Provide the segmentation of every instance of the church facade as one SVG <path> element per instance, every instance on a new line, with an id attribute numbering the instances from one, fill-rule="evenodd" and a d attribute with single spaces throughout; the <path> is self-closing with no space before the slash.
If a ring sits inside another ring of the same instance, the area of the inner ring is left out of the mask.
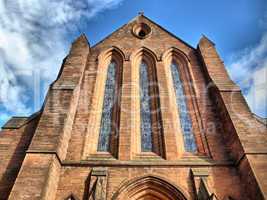
<path id="1" fill-rule="evenodd" d="M 0 199 L 25 200 L 153 200 L 207 200 L 211 199 L 222 200 L 259 200 L 267 198 L 267 127 L 265 121 L 251 113 L 238 86 L 229 78 L 224 65 L 217 52 L 214 43 L 204 36 L 200 40 L 196 48 L 191 46 L 141 14 L 91 48 L 85 35 L 80 36 L 72 45 L 69 53 L 64 60 L 57 79 L 51 84 L 45 101 L 41 110 L 29 117 L 13 117 L 3 127 L 0 133 Z"/>

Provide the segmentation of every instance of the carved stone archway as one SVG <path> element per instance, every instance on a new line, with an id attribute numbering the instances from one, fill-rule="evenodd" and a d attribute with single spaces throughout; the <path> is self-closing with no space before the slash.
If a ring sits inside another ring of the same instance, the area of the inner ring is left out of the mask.
<path id="1" fill-rule="evenodd" d="M 112 200 L 186 200 L 185 194 L 179 189 L 173 185 L 166 181 L 160 178 L 152 176 L 145 176 L 147 177 L 143 177 L 137 178 L 125 184 L 113 195 Z"/>

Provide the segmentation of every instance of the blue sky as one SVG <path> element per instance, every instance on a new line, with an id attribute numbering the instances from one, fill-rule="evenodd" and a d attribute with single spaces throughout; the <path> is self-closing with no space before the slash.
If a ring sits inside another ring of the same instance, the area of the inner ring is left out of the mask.
<path id="1" fill-rule="evenodd" d="M 82 32 L 86 33 L 91 46 L 99 41 L 126 23 L 137 15 L 139 11 L 144 11 L 145 15 L 196 48 L 196 46 L 202 34 L 206 35 L 214 42 L 232 78 L 242 89 L 252 111 L 263 117 L 267 117 L 267 2 L 263 0 L 237 0 L 233 1 L 227 0 L 222 1 L 206 0 L 201 1 L 189 0 L 185 1 L 177 0 L 81 0 L 74 1 L 70 0 L 12 0 L 8 1 L 0 0 L 0 127 L 11 116 L 17 115 L 21 116 L 28 115 L 40 109 L 49 84 L 55 79 L 63 59 L 67 53 L 71 42 Z"/>

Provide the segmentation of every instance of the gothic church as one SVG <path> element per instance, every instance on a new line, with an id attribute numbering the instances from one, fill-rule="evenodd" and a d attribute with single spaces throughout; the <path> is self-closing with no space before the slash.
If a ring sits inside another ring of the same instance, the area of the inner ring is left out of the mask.
<path id="1" fill-rule="evenodd" d="M 85 35 L 81 35 L 72 45 L 69 53 L 64 60 L 57 79 L 51 84 L 45 101 L 41 110 L 29 117 L 12 117 L 0 130 L 0 199 L 21 200 L 190 200 L 258 200 L 267 199 L 267 122 L 251 113 L 238 86 L 229 78 L 224 65 L 217 52 L 214 43 L 204 36 L 200 40 L 196 48 L 191 46 L 141 14 L 95 45 L 91 47 Z"/>

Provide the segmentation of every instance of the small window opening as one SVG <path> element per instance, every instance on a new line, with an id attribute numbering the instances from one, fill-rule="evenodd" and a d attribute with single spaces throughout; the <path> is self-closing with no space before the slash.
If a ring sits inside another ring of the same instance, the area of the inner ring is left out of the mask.
<path id="1" fill-rule="evenodd" d="M 132 29 L 133 34 L 139 38 L 139 39 L 143 39 L 147 37 L 151 32 L 151 27 L 144 23 L 139 23 L 133 26 L 133 31 Z"/>
<path id="2" fill-rule="evenodd" d="M 143 30 L 141 30 L 138 35 L 141 37 L 145 37 L 146 35 L 145 31 Z"/>

